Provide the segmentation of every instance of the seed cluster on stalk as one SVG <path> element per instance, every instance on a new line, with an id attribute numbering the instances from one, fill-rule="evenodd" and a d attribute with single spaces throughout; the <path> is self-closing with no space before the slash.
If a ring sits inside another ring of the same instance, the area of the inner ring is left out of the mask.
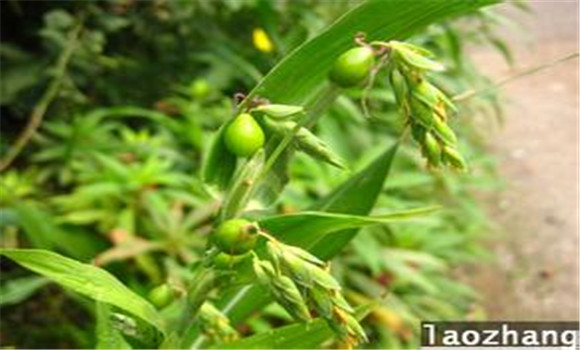
<path id="1" fill-rule="evenodd" d="M 274 298 L 296 321 L 309 322 L 314 315 L 323 318 L 345 346 L 352 347 L 367 340 L 366 333 L 358 321 L 354 310 L 344 297 L 340 285 L 329 272 L 329 265 L 302 249 L 284 244 L 261 230 L 257 223 L 237 217 L 251 197 L 257 179 L 270 168 L 287 146 L 339 168 L 347 168 L 341 158 L 321 139 L 307 128 L 315 119 L 308 117 L 303 106 L 273 104 L 261 97 L 253 97 L 240 106 L 243 110 L 224 127 L 210 155 L 215 164 L 219 164 L 221 155 L 248 159 L 233 181 L 221 212 L 223 220 L 211 235 L 212 249 L 210 265 L 217 270 L 235 270 L 251 259 L 251 269 L 259 282 L 271 293 Z M 448 111 L 455 108 L 445 93 L 428 81 L 427 72 L 443 70 L 442 65 L 433 60 L 430 52 L 414 45 L 395 41 L 374 41 L 367 44 L 363 33 L 354 37 L 357 46 L 338 55 L 327 76 L 334 87 L 346 89 L 358 87 L 367 82 L 369 88 L 378 71 L 385 64 L 398 106 L 405 118 L 413 139 L 420 144 L 422 153 L 431 167 L 447 166 L 464 171 L 468 167 L 457 148 L 457 137 L 448 124 Z M 225 316 L 207 302 L 200 310 L 201 329 L 211 337 L 221 340 L 230 340 L 237 335 Z M 222 174 L 209 167 L 209 174 L 221 178 Z M 258 246 L 259 236 L 266 239 L 265 246 Z M 234 157 L 233 170 L 237 166 Z M 234 176 L 232 169 L 228 176 Z"/>
<path id="2" fill-rule="evenodd" d="M 342 295 L 340 284 L 330 274 L 328 265 L 311 254 L 299 248 L 285 244 L 267 235 L 268 241 L 266 245 L 266 255 L 265 260 L 254 254 L 253 265 L 254 271 L 260 283 L 268 288 L 277 302 L 284 307 L 293 318 L 305 322 L 312 320 L 309 307 L 325 320 L 341 341 L 351 346 L 367 341 L 366 334 L 356 318 L 354 310 Z"/>
<path id="3" fill-rule="evenodd" d="M 235 340 L 239 338 L 238 332 L 232 327 L 228 318 L 223 314 L 212 304 L 206 301 L 201 307 L 198 314 L 200 328 L 203 334 L 215 341 L 227 342 Z"/>
<path id="4" fill-rule="evenodd" d="M 442 65 L 431 59 L 432 55 L 429 51 L 411 44 L 393 41 L 383 44 L 388 50 L 390 57 L 390 82 L 394 91 L 397 102 L 401 111 L 407 119 L 413 139 L 421 145 L 422 153 L 430 166 L 436 167 L 447 165 L 459 170 L 467 170 L 467 164 L 457 149 L 457 139 L 454 132 L 448 125 L 448 109 L 454 110 L 454 106 L 445 93 L 429 82 L 425 72 L 430 71 L 438 71 L 443 69 Z"/>

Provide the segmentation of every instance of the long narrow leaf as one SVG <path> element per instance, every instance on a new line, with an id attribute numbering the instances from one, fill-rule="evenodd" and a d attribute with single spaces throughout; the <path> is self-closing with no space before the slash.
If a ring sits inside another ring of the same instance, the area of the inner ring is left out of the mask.
<path id="1" fill-rule="evenodd" d="M 318 348 L 320 344 L 328 340 L 332 337 L 333 333 L 324 320 L 318 318 L 308 323 L 303 323 L 290 325 L 277 328 L 271 331 L 259 334 L 232 342 L 219 344 L 211 348 L 220 349 L 311 349 Z M 360 322 L 376 305 L 374 302 L 360 307 L 356 309 L 356 317 Z"/>
<path id="2" fill-rule="evenodd" d="M 119 331 L 115 328 L 111 319 L 112 315 L 111 306 L 105 303 L 97 302 L 96 307 L 97 320 L 96 331 L 97 343 L 95 347 L 97 349 L 133 349 L 130 345 L 123 337 Z"/>
<path id="3" fill-rule="evenodd" d="M 0 306 L 17 304 L 25 300 L 31 296 L 37 291 L 50 282 L 45 278 L 37 276 L 28 276 L 9 280 L 0 284 Z"/>
<path id="4" fill-rule="evenodd" d="M 289 214 L 270 217 L 260 221 L 260 226 L 268 231 L 274 236 L 279 238 L 283 241 L 295 245 L 303 247 L 308 247 L 322 239 L 330 233 L 348 229 L 359 228 L 371 225 L 392 223 L 390 222 L 412 219 L 433 212 L 439 208 L 431 206 L 386 214 L 377 216 L 366 216 L 309 211 L 293 214 Z"/>
<path id="5" fill-rule="evenodd" d="M 160 315 L 150 303 L 132 291 L 111 274 L 105 270 L 91 265 L 85 264 L 49 251 L 33 249 L 1 249 L 0 254 L 13 260 L 24 267 L 44 276 L 60 284 L 64 287 L 89 297 L 95 300 L 111 304 L 140 318 L 154 326 L 164 334 L 164 329 Z"/>
<path id="6" fill-rule="evenodd" d="M 371 211 L 383 187 L 388 175 L 395 154 L 397 150 L 398 143 L 387 151 L 371 164 L 365 171 L 360 173 L 353 177 L 320 202 L 315 205 L 314 208 L 332 212 L 366 215 Z M 343 231 L 335 233 L 332 237 L 324 237 L 309 249 L 316 255 L 324 259 L 328 259 L 335 255 L 353 238 L 358 229 L 348 229 Z"/>

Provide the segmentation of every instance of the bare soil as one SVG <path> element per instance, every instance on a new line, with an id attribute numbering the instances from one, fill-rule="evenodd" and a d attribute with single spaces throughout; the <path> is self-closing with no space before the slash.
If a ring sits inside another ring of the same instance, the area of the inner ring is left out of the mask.
<path id="1" fill-rule="evenodd" d="M 494 132 L 492 149 L 500 160 L 500 172 L 506 180 L 506 190 L 497 193 L 489 207 L 490 214 L 501 227 L 502 236 L 493 243 L 494 262 L 475 271 L 471 283 L 481 292 L 491 320 L 578 320 L 578 281 L 579 277 L 578 256 L 578 85 L 578 59 L 575 58 L 532 75 L 520 78 L 503 88 L 507 100 L 505 125 Z M 497 80 L 527 68 L 540 66 L 574 52 L 578 52 L 578 1 L 530 1 L 534 14 L 527 14 L 507 9 L 525 28 L 525 32 L 513 34 L 516 67 L 510 69 L 496 52 L 485 50 L 473 52 L 473 57 L 484 70 Z"/>

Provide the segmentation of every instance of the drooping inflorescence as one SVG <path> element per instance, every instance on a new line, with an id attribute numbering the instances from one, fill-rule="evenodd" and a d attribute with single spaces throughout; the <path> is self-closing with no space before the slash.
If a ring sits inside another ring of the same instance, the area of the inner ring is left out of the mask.
<path id="1" fill-rule="evenodd" d="M 442 65 L 432 59 L 432 55 L 429 51 L 411 44 L 392 41 L 387 43 L 383 43 L 390 56 L 390 82 L 394 91 L 397 103 L 401 112 L 407 120 L 413 139 L 421 145 L 422 153 L 432 167 L 447 165 L 459 170 L 467 170 L 467 164 L 457 149 L 457 139 L 455 134 L 448 124 L 448 110 L 456 108 L 444 92 L 429 82 L 426 72 L 431 71 L 439 71 L 443 69 Z"/>
<path id="2" fill-rule="evenodd" d="M 323 318 L 341 341 L 351 346 L 367 341 L 367 337 L 362 327 L 357 320 L 354 310 L 343 296 L 340 284 L 331 275 L 327 264 L 308 252 L 297 247 L 284 244 L 266 234 L 267 239 L 265 259 L 254 255 L 254 270 L 260 282 L 271 290 L 276 301 L 284 307 L 293 318 L 300 321 L 307 321 L 311 320 L 310 309 L 314 310 L 318 316 Z"/>

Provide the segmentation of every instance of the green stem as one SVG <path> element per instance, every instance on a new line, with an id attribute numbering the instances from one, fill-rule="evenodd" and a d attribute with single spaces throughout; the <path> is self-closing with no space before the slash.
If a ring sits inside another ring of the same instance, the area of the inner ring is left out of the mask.
<path id="1" fill-rule="evenodd" d="M 452 97 L 452 100 L 457 102 L 466 100 L 480 94 L 495 90 L 513 81 L 518 79 L 541 71 L 556 65 L 578 57 L 580 53 L 575 52 L 565 56 L 548 63 L 525 70 L 492 84 L 491 85 L 478 90 L 469 90 L 459 94 Z"/>
<path id="2" fill-rule="evenodd" d="M 181 314 L 177 324 L 177 334 L 183 339 L 185 338 L 185 334 L 192 324 L 192 322 L 203 303 L 207 300 L 207 296 L 215 286 L 215 274 L 211 269 L 201 266 L 200 269 L 190 284 L 186 299 L 186 304 Z"/>
<path id="3" fill-rule="evenodd" d="M 40 125 L 49 106 L 57 96 L 61 86 L 65 78 L 66 69 L 75 49 L 84 20 L 82 16 L 78 23 L 69 34 L 67 45 L 58 58 L 55 67 L 54 77 L 45 91 L 38 103 L 35 105 L 28 123 L 25 128 L 20 134 L 13 145 L 8 151 L 4 158 L 0 160 L 0 171 L 6 169 L 18 156 L 27 144 Z"/>

